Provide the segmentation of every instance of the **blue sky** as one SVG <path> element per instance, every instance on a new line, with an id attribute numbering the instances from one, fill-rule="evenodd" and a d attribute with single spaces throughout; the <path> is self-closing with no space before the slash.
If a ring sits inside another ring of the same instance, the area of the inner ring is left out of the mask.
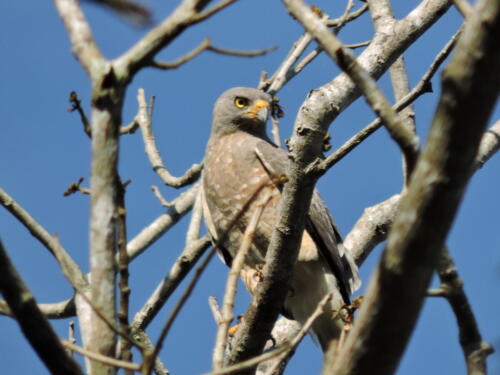
<path id="1" fill-rule="evenodd" d="M 59 234 L 62 243 L 84 270 L 88 271 L 88 196 L 77 195 L 63 198 L 62 194 L 70 182 L 84 176 L 88 185 L 90 147 L 76 113 L 67 113 L 69 91 L 76 90 L 88 111 L 90 87 L 87 77 L 71 53 L 67 35 L 51 1 L 2 1 L 0 5 L 0 37 L 1 59 L 0 112 L 2 119 L 0 142 L 0 185 L 50 232 Z M 212 105 L 220 93 L 233 86 L 256 86 L 262 70 L 274 72 L 292 44 L 302 34 L 299 25 L 289 17 L 280 2 L 242 0 L 209 20 L 190 29 L 158 56 L 171 61 L 195 47 L 207 35 L 215 45 L 226 48 L 249 50 L 278 46 L 278 50 L 265 57 L 250 59 L 221 56 L 207 52 L 179 69 L 165 72 L 147 69 L 137 75 L 128 90 L 123 114 L 124 124 L 135 116 L 137 88 L 144 87 L 148 96 L 155 95 L 154 131 L 166 165 L 173 174 L 179 175 L 192 164 L 201 160 L 209 133 Z M 448 240 L 484 338 L 498 347 L 500 343 L 500 300 L 496 298 L 500 277 L 500 195 L 500 158 L 496 156 L 473 177 Z M 347 234 L 365 208 L 387 198 L 401 189 L 401 160 L 398 150 L 382 128 L 328 173 L 318 185 L 343 234 Z M 222 298 L 227 270 L 218 260 L 214 260 L 186 305 L 165 344 L 161 356 L 172 374 L 199 374 L 210 370 L 215 327 L 207 302 L 210 295 Z M 460 374 L 465 372 L 455 321 L 448 304 L 443 299 L 428 299 L 399 369 L 398 374 Z M 49 253 L 5 209 L 0 209 L 0 236 L 13 261 L 39 302 L 55 302 L 71 297 L 71 290 Z M 145 156 L 140 134 L 122 136 L 120 170 L 123 179 L 133 179 L 127 190 L 128 232 L 131 238 L 164 211 L 149 189 L 152 184 L 161 185 Z M 131 265 L 132 313 L 140 308 L 184 246 L 185 218 L 176 228 L 166 234 L 151 248 Z M 309 90 L 326 83 L 338 74 L 338 68 L 325 56 L 321 56 L 278 94 L 286 114 L 281 123 L 282 138 L 288 138 L 292 128 L 294 116 Z M 148 30 L 133 29 L 116 16 L 93 5 L 85 4 L 84 8 L 100 48 L 108 59 L 119 56 Z M 27 343 L 13 320 L 0 316 L 0 355 L 3 373 L 43 374 L 47 372 Z M 432 60 L 461 22 L 460 16 L 452 9 L 406 53 L 411 85 L 415 85 Z M 362 98 L 349 107 L 330 128 L 333 147 L 337 147 L 374 118 Z M 321 367 L 321 352 L 307 337 L 288 368 L 287 374 L 318 373 Z M 416 104 L 418 133 L 424 142 L 439 93 L 438 75 L 433 79 L 434 93 L 425 95 Z M 346 44 L 370 39 L 372 28 L 366 14 L 362 19 L 347 26 L 339 36 Z M 150 336 L 155 337 L 178 296 L 178 290 L 149 329 Z M 156 22 L 164 18 L 177 2 L 150 1 Z M 380 254 L 378 248 L 361 268 L 365 288 Z M 343 11 L 343 2 L 317 1 L 317 5 L 335 17 Z M 402 18 L 418 1 L 397 2 L 395 13 Z M 235 313 L 244 313 L 248 301 L 246 291 L 241 287 Z M 53 322 L 61 337 L 67 335 L 68 320 Z M 488 359 L 491 372 L 500 371 L 499 355 L 495 354 Z M 167 199 L 173 199 L 181 192 L 165 186 L 161 191 Z M 385 75 L 379 83 L 391 98 L 389 82 Z M 498 105 L 491 122 L 500 117 Z"/>

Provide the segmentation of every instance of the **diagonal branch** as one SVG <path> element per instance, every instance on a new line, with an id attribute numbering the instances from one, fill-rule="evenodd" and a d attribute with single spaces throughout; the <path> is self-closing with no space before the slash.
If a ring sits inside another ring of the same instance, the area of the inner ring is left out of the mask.
<path id="1" fill-rule="evenodd" d="M 30 232 L 38 240 L 48 249 L 58 262 L 64 275 L 73 287 L 84 290 L 88 288 L 88 283 L 85 276 L 66 250 L 61 246 L 57 238 L 55 238 L 51 235 L 25 210 L 9 195 L 0 187 L 0 203 L 20 221 Z"/>
<path id="2" fill-rule="evenodd" d="M 54 0 L 54 3 L 64 23 L 70 38 L 73 53 L 87 73 L 91 78 L 95 78 L 102 67 L 105 63 L 105 59 L 101 54 L 94 39 L 88 24 L 77 0 Z"/>
<path id="3" fill-rule="evenodd" d="M 12 313 L 15 317 L 24 335 L 50 372 L 56 374 L 83 374 L 77 363 L 67 354 L 60 342 L 58 337 L 45 317 L 38 307 L 33 296 L 26 286 L 11 262 L 8 257 L 2 243 L 0 242 L 0 279 L 0 290 L 9 306 Z"/>
<path id="4" fill-rule="evenodd" d="M 187 246 L 172 266 L 168 274 L 161 282 L 140 311 L 136 313 L 133 323 L 131 324 L 133 332 L 139 329 L 144 330 L 159 312 L 166 302 L 169 297 L 176 289 L 203 254 L 210 245 L 210 237 L 207 235 Z"/>
<path id="5" fill-rule="evenodd" d="M 463 282 L 452 259 L 448 248 L 445 246 L 442 250 L 440 259 L 438 265 L 438 272 L 441 282 L 440 288 L 443 292 L 443 296 L 447 299 L 455 315 L 459 330 L 460 344 L 462 348 L 468 369 L 468 374 L 486 374 L 486 357 L 494 351 L 492 347 L 489 343 L 483 341 L 473 312 L 463 287 Z"/>

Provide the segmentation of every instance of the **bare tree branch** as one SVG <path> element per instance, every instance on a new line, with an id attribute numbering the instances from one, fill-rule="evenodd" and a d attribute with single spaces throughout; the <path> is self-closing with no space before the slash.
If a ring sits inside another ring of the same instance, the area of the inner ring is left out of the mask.
<path id="1" fill-rule="evenodd" d="M 192 208 L 199 189 L 199 182 L 190 188 L 173 201 L 171 206 L 166 213 L 161 215 L 146 227 L 127 244 L 127 249 L 130 262 L 143 252 L 181 219 Z"/>
<path id="2" fill-rule="evenodd" d="M 73 287 L 84 290 L 88 288 L 88 283 L 85 276 L 66 250 L 61 246 L 57 238 L 52 236 L 26 211 L 10 196 L 0 187 L 0 203 L 10 212 L 29 230 L 31 234 L 43 244 L 51 253 L 55 257 L 59 264 L 63 273 Z"/>
<path id="3" fill-rule="evenodd" d="M 500 120 L 497 120 L 495 124 L 485 132 L 482 139 L 476 163 L 476 169 L 480 169 L 484 165 L 487 160 L 493 156 L 496 152 L 500 150 Z"/>
<path id="4" fill-rule="evenodd" d="M 0 242 L 0 279 L 0 291 L 3 295 L 12 313 L 15 317 L 23 333 L 31 345 L 50 372 L 57 374 L 83 374 L 77 363 L 67 354 L 60 342 L 56 334 L 38 307 L 36 302 L 33 296 L 10 261 L 0 240 Z"/>
<path id="5" fill-rule="evenodd" d="M 70 112 L 76 111 L 79 113 L 85 134 L 90 138 L 91 138 L 91 125 L 82 107 L 81 106 L 81 101 L 78 97 L 77 93 L 73 90 L 70 94 L 69 100 L 72 105 L 73 106 L 67 110 Z"/>
<path id="6" fill-rule="evenodd" d="M 231 56 L 244 57 L 255 57 L 262 56 L 272 51 L 276 50 L 276 47 L 272 47 L 265 49 L 253 51 L 240 51 L 221 48 L 212 45 L 211 38 L 205 38 L 201 44 L 187 54 L 172 62 L 166 62 L 152 61 L 151 66 L 157 68 L 165 70 L 174 69 L 179 67 L 190 61 L 195 58 L 200 54 L 205 51 L 209 51 L 223 55 Z"/>
<path id="7" fill-rule="evenodd" d="M 171 175 L 165 167 L 157 147 L 154 135 L 152 131 L 151 115 L 152 107 L 150 112 L 146 103 L 144 91 L 143 89 L 139 89 L 137 99 L 139 103 L 139 112 L 137 117 L 143 136 L 146 153 L 152 165 L 154 171 L 156 172 L 166 185 L 179 188 L 192 183 L 198 179 L 202 169 L 202 164 L 194 164 L 182 177 L 175 177 Z"/>
<path id="8" fill-rule="evenodd" d="M 178 258 L 167 275 L 162 281 L 139 312 L 135 316 L 132 325 L 132 330 L 145 329 L 160 310 L 170 296 L 203 254 L 210 244 L 210 239 L 208 235 L 205 236 L 193 242 L 187 246 Z"/>
<path id="9" fill-rule="evenodd" d="M 54 0 L 54 3 L 63 21 L 70 38 L 73 53 L 87 73 L 92 79 L 96 78 L 105 63 L 105 61 L 98 48 L 91 32 L 90 28 L 80 7 L 78 1 L 74 0 Z"/>
<path id="10" fill-rule="evenodd" d="M 47 319 L 63 319 L 75 316 L 76 313 L 74 301 L 74 297 L 57 303 L 42 304 L 38 304 L 38 308 Z M 8 305 L 4 300 L 0 300 L 0 315 L 6 315 L 4 316 L 14 317 L 14 316 Z"/>
<path id="11" fill-rule="evenodd" d="M 118 360 L 114 358 L 105 356 L 101 354 L 93 352 L 65 340 L 61 340 L 62 345 L 69 349 L 93 360 L 118 368 L 122 368 L 126 370 L 139 371 L 141 367 L 140 365 L 128 361 Z"/>
<path id="12" fill-rule="evenodd" d="M 483 341 L 473 312 L 463 287 L 463 282 L 460 277 L 446 245 L 442 250 L 440 259 L 438 265 L 438 272 L 441 282 L 440 289 L 444 291 L 443 296 L 447 299 L 451 306 L 456 317 L 459 330 L 460 344 L 462 348 L 466 362 L 468 373 L 478 375 L 487 373 L 486 368 L 486 357 L 494 351 L 492 346 L 488 343 Z"/>
<path id="13" fill-rule="evenodd" d="M 432 274 L 436 267 L 440 252 L 474 165 L 482 131 L 497 98 L 500 86 L 500 73 L 496 68 L 500 63 L 500 50 L 494 47 L 500 36 L 500 3 L 494 0 L 480 0 L 473 17 L 469 19 L 458 44 L 456 53 L 444 72 L 442 80 L 443 90 L 425 150 L 422 154 L 407 192 L 402 200 L 381 261 L 369 286 L 357 322 L 335 362 L 325 364 L 325 372 L 340 374 L 365 373 L 376 367 L 378 374 L 391 374 L 396 368 L 419 313 Z M 389 351 L 384 349 L 383 340 L 389 340 L 393 349 Z M 394 320 L 395 313 L 400 319 Z"/>
<path id="14" fill-rule="evenodd" d="M 119 75 L 130 78 L 141 68 L 150 64 L 154 57 L 158 52 L 169 44 L 188 27 L 204 20 L 236 1 L 235 0 L 223 1 L 204 13 L 199 13 L 212 1 L 208 0 L 183 0 L 179 6 L 174 10 L 170 16 L 153 29 L 133 46 L 124 54 L 115 61 L 115 66 Z"/>
<path id="15" fill-rule="evenodd" d="M 203 218 L 203 214 L 202 199 L 201 192 L 198 192 L 197 196 L 196 196 L 195 200 L 191 214 L 191 217 L 188 228 L 186 231 L 186 238 L 185 242 L 186 246 L 190 245 L 200 237 L 200 231 Z"/>

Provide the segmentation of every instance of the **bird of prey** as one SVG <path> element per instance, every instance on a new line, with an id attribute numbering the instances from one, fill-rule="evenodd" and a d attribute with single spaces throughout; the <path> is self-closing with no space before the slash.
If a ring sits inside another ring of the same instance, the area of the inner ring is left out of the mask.
<path id="1" fill-rule="evenodd" d="M 230 229 L 229 225 L 263 183 L 284 174 L 287 161 L 287 152 L 275 146 L 266 135 L 266 123 L 272 103 L 271 96 L 255 88 L 235 87 L 224 92 L 215 103 L 211 133 L 206 150 L 202 180 L 203 208 L 206 225 L 214 241 L 220 237 L 224 238 L 219 249 L 220 254 L 226 264 L 230 265 L 240 247 L 246 227 L 256 206 L 255 200 Z M 283 307 L 283 314 L 304 323 L 325 295 L 332 292 L 333 297 L 324 312 L 313 324 L 312 330 L 325 352 L 331 340 L 338 338 L 343 324 L 336 313 L 344 305 L 349 303 L 351 293 L 359 287 L 360 281 L 357 268 L 350 255 L 342 246 L 339 233 L 327 209 L 318 192 L 314 191 L 290 288 Z M 263 264 L 275 221 L 279 214 L 278 209 L 281 192 L 274 188 L 270 201 L 264 210 L 256 228 L 250 253 L 246 257 L 241 276 L 249 292 L 253 293 L 256 287 L 255 276 Z"/>

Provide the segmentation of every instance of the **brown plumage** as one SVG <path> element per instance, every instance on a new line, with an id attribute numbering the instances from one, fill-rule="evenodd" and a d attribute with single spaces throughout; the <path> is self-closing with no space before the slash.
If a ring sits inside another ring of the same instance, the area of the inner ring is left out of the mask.
<path id="1" fill-rule="evenodd" d="M 274 177 L 284 174 L 287 160 L 287 152 L 273 145 L 266 135 L 265 127 L 271 103 L 271 97 L 258 89 L 239 87 L 224 92 L 215 103 L 211 135 L 207 145 L 203 175 L 203 201 L 205 221 L 214 240 L 227 232 L 228 225 L 254 193 L 262 184 Z M 324 351 L 330 341 L 338 337 L 342 324 L 335 314 L 341 306 L 349 302 L 350 295 L 360 284 L 357 268 L 342 246 L 339 233 L 317 191 L 313 196 L 293 278 L 290 292 L 283 307 L 284 314 L 303 323 L 310 316 L 320 300 L 328 293 L 332 293 L 333 297 L 327 309 L 316 321 L 312 328 Z M 256 229 L 251 250 L 245 261 L 242 278 L 251 294 L 257 284 L 254 276 L 263 263 L 278 211 L 278 204 L 281 197 L 280 190 L 274 189 L 272 199 L 266 207 Z M 227 234 L 220 251 L 225 263 L 229 265 L 239 248 L 247 224 L 255 207 L 255 201 Z"/>

